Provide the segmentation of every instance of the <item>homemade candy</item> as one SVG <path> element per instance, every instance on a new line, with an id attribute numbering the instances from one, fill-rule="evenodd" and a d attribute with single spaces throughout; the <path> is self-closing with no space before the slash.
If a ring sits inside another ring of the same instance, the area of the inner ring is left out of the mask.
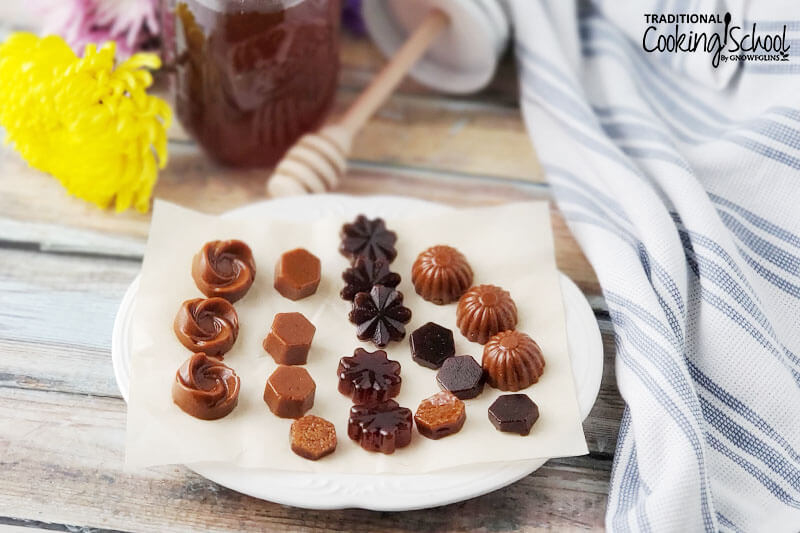
<path id="1" fill-rule="evenodd" d="M 221 297 L 232 303 L 242 298 L 247 292 L 253 283 L 256 272 L 256 267 L 251 250 L 247 244 L 238 240 L 207 242 L 194 257 L 192 267 L 192 276 L 197 286 L 203 294 L 209 297 Z"/>
<path id="2" fill-rule="evenodd" d="M 352 309 L 349 314 L 349 320 L 357 326 L 356 334 L 359 340 L 369 340 L 379 347 L 384 347 L 391 341 L 400 341 L 406 333 L 404 325 L 410 321 L 412 313 L 407 307 L 403 306 L 403 294 L 394 289 L 380 285 L 375 285 L 369 293 L 363 292 L 357 294 L 354 300 Z"/>
<path id="3" fill-rule="evenodd" d="M 419 433 L 427 438 L 436 440 L 456 433 L 463 427 L 466 417 L 464 402 L 449 392 L 440 392 L 422 401 L 418 407 L 414 417 Z"/>
<path id="4" fill-rule="evenodd" d="M 264 393 L 264 400 L 273 413 L 282 418 L 300 418 L 313 406 L 316 386 L 312 378 L 305 368 L 294 366 L 285 366 L 281 365 L 271 374 L 267 381 Z"/>
<path id="5" fill-rule="evenodd" d="M 309 351 L 316 329 L 314 325 L 301 313 L 297 312 L 290 313 L 279 313 L 275 315 L 270 331 L 263 342 L 264 349 L 272 356 L 276 363 L 284 365 L 302 365 L 306 363 Z"/>
<path id="6" fill-rule="evenodd" d="M 231 349 L 238 335 L 239 327 L 237 314 L 232 304 L 223 298 L 205 298 L 198 298 L 185 301 L 181 306 L 175 318 L 173 325 L 174 332 L 181 343 L 193 352 L 203 352 L 210 356 L 220 358 Z"/>
<path id="7" fill-rule="evenodd" d="M 359 215 L 354 222 L 344 225 L 341 230 L 341 243 L 339 251 L 353 262 L 358 257 L 365 257 L 372 260 L 381 259 L 389 263 L 395 259 L 397 253 L 394 247 L 397 237 L 395 233 L 386 229 L 384 221 L 380 218 L 368 219 L 363 215 Z"/>
<path id="8" fill-rule="evenodd" d="M 436 379 L 441 389 L 450 392 L 460 399 L 464 400 L 477 397 L 483 391 L 484 383 L 484 372 L 481 366 L 470 355 L 452 357 L 446 360 L 437 374 Z"/>
<path id="9" fill-rule="evenodd" d="M 451 357 L 455 354 L 453 335 L 452 331 L 432 322 L 428 322 L 414 331 L 409 337 L 412 359 L 422 366 L 435 369 L 441 367 L 445 360 Z"/>
<path id="10" fill-rule="evenodd" d="M 338 389 L 341 393 L 352 397 L 354 403 L 359 404 L 378 403 L 399 395 L 402 380 L 400 376 L 401 366 L 399 362 L 388 359 L 386 352 L 381 350 L 369 352 L 361 348 L 356 348 L 352 357 L 341 357 L 337 371 L 339 381 Z"/>
<path id="11" fill-rule="evenodd" d="M 280 257 L 275 267 L 274 282 L 275 289 L 283 296 L 291 300 L 298 300 L 316 293 L 321 277 L 321 265 L 319 259 L 305 249 L 299 248 L 283 253 Z"/>
<path id="12" fill-rule="evenodd" d="M 517 321 L 517 308 L 509 293 L 501 288 L 493 285 L 479 285 L 471 288 L 460 298 L 457 309 L 457 325 L 464 336 L 470 341 L 485 344 L 489 338 L 499 332 L 515 328 Z"/>
<path id="13" fill-rule="evenodd" d="M 342 275 L 345 285 L 340 294 L 343 299 L 352 301 L 358 292 L 368 292 L 377 284 L 387 287 L 394 288 L 400 283 L 401 279 L 400 275 L 389 270 L 389 263 L 383 259 L 374 260 L 364 257 L 358 257 L 352 266 L 344 271 Z"/>
<path id="14" fill-rule="evenodd" d="M 207 420 L 219 419 L 229 414 L 237 406 L 240 387 L 240 379 L 232 369 L 224 364 L 218 359 L 209 357 L 204 353 L 195 353 L 186 360 L 176 373 L 175 380 L 172 386 L 172 397 L 175 404 L 188 414 L 197 418 Z"/>
<path id="15" fill-rule="evenodd" d="M 412 267 L 412 279 L 416 292 L 426 300 L 438 304 L 447 304 L 458 300 L 471 285 L 473 280 L 473 272 L 464 255 L 453 247 L 442 245 L 438 245 L 427 249 L 418 256 Z"/>
<path id="16" fill-rule="evenodd" d="M 290 441 L 292 451 L 302 457 L 311 460 L 317 460 L 334 452 L 336 448 L 337 442 L 335 427 L 332 423 L 322 418 L 312 415 L 306 415 L 292 422 L 290 430 Z"/>
<path id="17" fill-rule="evenodd" d="M 525 334 L 515 330 L 501 332 L 491 337 L 484 347 L 482 365 L 487 375 L 487 379 L 490 385 L 501 390 L 515 392 L 523 389 L 537 382 L 544 370 L 545 362 L 540 347 L 532 338 Z"/>
<path id="18" fill-rule="evenodd" d="M 391 454 L 398 448 L 404 447 L 410 443 L 413 423 L 411 410 L 401 407 L 392 399 L 373 405 L 356 405 L 351 407 L 348 423 L 348 436 L 353 440 L 359 443 L 364 450 Z"/>
<path id="19" fill-rule="evenodd" d="M 525 394 L 509 394 L 498 397 L 488 410 L 488 416 L 490 421 L 499 431 L 517 433 L 521 435 L 528 435 L 531 428 L 538 418 L 539 414 L 537 405 Z"/>

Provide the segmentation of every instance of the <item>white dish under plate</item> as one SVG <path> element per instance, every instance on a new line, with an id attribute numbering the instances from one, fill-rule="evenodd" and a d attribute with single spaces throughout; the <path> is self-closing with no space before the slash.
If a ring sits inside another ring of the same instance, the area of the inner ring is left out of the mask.
<path id="1" fill-rule="evenodd" d="M 435 507 L 479 496 L 506 486 L 528 475 L 546 462 L 542 460 L 489 464 L 416 475 L 377 474 L 368 475 L 303 473 L 264 469 L 250 469 L 222 463 L 199 463 L 187 465 L 193 471 L 223 486 L 254 497 L 282 504 L 313 509 L 361 508 L 385 511 L 397 511 Z M 225 217 L 237 218 L 267 212 L 276 219 L 306 221 L 333 214 L 353 218 L 360 212 L 372 217 L 421 214 L 452 209 L 446 206 L 416 199 L 392 196 L 356 197 L 329 194 L 271 200 L 245 206 L 226 213 Z M 568 343 L 581 416 L 585 419 L 592 407 L 599 391 L 603 367 L 603 352 L 600 332 L 591 307 L 576 285 L 562 273 L 560 279 L 565 308 Z M 112 358 L 116 380 L 122 394 L 127 402 L 130 383 L 133 305 L 139 284 L 138 275 L 124 295 L 116 317 L 112 339 Z"/>

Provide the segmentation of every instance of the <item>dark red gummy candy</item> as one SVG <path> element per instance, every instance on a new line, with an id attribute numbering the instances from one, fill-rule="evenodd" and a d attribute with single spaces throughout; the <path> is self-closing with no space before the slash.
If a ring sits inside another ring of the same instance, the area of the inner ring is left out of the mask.
<path id="1" fill-rule="evenodd" d="M 370 406 L 358 405 L 351 407 L 348 425 L 348 434 L 351 439 L 359 443 L 364 450 L 391 454 L 397 449 L 410 444 L 412 431 L 412 413 L 410 409 L 401 407 L 393 399 Z"/>
<path id="2" fill-rule="evenodd" d="M 533 425 L 539 417 L 538 406 L 525 394 L 518 393 L 516 394 L 509 394 L 498 397 L 488 410 L 488 416 L 493 425 L 500 431 L 517 433 L 521 435 L 528 435 Z"/>
<path id="3" fill-rule="evenodd" d="M 397 253 L 394 247 L 397 237 L 395 233 L 386 229 L 384 221 L 380 218 L 369 219 L 363 215 L 359 215 L 354 222 L 343 225 L 340 235 L 341 243 L 339 250 L 343 255 L 353 261 L 358 257 L 365 257 L 373 260 L 382 259 L 389 263 L 395 259 Z"/>
<path id="4" fill-rule="evenodd" d="M 337 373 L 339 380 L 338 389 L 341 393 L 352 397 L 354 404 L 372 404 L 385 401 L 400 394 L 401 380 L 400 374 L 401 366 L 399 362 L 388 359 L 386 352 L 381 350 L 370 352 L 358 347 L 353 356 L 341 358 L 338 366 Z"/>
<path id="5" fill-rule="evenodd" d="M 364 341 L 369 340 L 379 347 L 385 347 L 391 341 L 400 341 L 405 335 L 405 329 L 404 325 L 410 321 L 412 314 L 410 310 L 403 305 L 403 295 L 395 289 L 376 284 L 369 293 L 363 292 L 357 294 L 354 299 L 352 309 L 349 315 L 349 319 L 357 328 L 356 332 L 358 339 Z"/>
<path id="6" fill-rule="evenodd" d="M 401 279 L 400 275 L 389 270 L 389 262 L 380 259 L 374 260 L 364 257 L 358 257 L 352 266 L 344 271 L 342 275 L 345 285 L 340 294 L 343 299 L 352 301 L 359 292 L 370 292 L 374 285 L 382 285 L 386 287 L 395 288 L 400 283 Z"/>
<path id="7" fill-rule="evenodd" d="M 441 367 L 445 360 L 451 357 L 455 354 L 454 340 L 452 331 L 433 322 L 429 322 L 414 331 L 410 336 L 410 343 L 412 359 L 422 366 L 435 369 Z"/>
<path id="8" fill-rule="evenodd" d="M 466 355 L 462 356 L 452 357 L 446 360 L 437 374 L 436 378 L 439 385 L 442 390 L 449 391 L 462 400 L 474 398 L 483 392 L 484 382 L 484 373 L 482 367 L 470 356 Z"/>

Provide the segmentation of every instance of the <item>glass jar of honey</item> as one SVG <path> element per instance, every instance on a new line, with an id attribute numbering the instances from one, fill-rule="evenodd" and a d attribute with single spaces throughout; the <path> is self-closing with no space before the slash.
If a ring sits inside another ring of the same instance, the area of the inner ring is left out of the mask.
<path id="1" fill-rule="evenodd" d="M 302 135 L 318 127 L 331 107 L 337 86 L 339 62 L 338 49 L 340 0 L 166 0 L 164 12 L 165 55 L 168 63 L 175 64 L 174 89 L 176 115 L 184 127 L 213 159 L 225 164 L 246 167 L 269 167 L 277 163 L 288 148 Z"/>

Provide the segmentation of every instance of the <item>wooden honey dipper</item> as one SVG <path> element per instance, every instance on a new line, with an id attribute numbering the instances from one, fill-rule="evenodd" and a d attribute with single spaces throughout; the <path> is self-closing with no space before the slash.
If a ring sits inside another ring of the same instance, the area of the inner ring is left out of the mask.
<path id="1" fill-rule="evenodd" d="M 266 189 L 269 196 L 276 197 L 326 192 L 337 187 L 340 179 L 345 172 L 353 138 L 366 122 L 391 94 L 419 58 L 425 53 L 436 38 L 449 23 L 449 16 L 439 9 L 432 9 L 403 45 L 339 120 L 324 126 L 319 131 L 302 136 L 277 165 L 271 177 L 267 180 Z"/>

